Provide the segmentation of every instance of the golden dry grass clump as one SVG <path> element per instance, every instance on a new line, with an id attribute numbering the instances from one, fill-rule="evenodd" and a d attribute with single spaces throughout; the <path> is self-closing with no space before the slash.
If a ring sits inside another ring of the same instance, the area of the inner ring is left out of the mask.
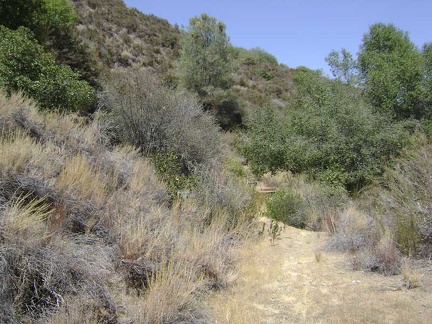
<path id="1" fill-rule="evenodd" d="M 189 322 L 208 321 L 208 315 L 201 303 L 201 297 L 210 290 L 225 287 L 230 281 L 229 269 L 233 266 L 233 257 L 230 251 L 239 233 L 239 227 L 233 228 L 232 216 L 214 206 L 205 205 L 198 194 L 168 208 L 166 187 L 157 178 L 152 165 L 131 146 L 111 147 L 99 123 L 78 116 L 39 112 L 33 102 L 18 94 L 8 97 L 0 93 L 0 301 L 0 322 L 38 321 L 55 323 L 128 322 L 151 323 L 180 321 Z"/>

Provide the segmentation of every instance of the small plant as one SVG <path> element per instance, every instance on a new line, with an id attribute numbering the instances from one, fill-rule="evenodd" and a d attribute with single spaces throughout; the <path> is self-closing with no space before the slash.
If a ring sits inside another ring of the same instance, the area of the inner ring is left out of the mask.
<path id="1" fill-rule="evenodd" d="M 164 153 L 159 153 L 155 154 L 152 158 L 156 171 L 156 172 L 160 179 L 164 181 L 170 194 L 172 197 L 177 196 L 184 190 L 192 188 L 194 183 L 194 178 L 188 174 L 188 170 L 187 167 L 184 167 L 181 158 L 176 154 L 172 152 L 168 152 Z"/>
<path id="2" fill-rule="evenodd" d="M 274 74 L 263 69 L 259 71 L 259 75 L 264 79 L 267 81 L 269 81 L 273 79 L 274 79 Z"/>
<path id="3" fill-rule="evenodd" d="M 268 233 L 270 237 L 270 241 L 273 246 L 275 241 L 278 237 L 280 237 L 282 231 L 284 227 L 279 225 L 279 222 L 272 220 L 271 220 L 268 231 Z"/>
<path id="4" fill-rule="evenodd" d="M 408 289 L 412 289 L 420 286 L 421 284 L 421 279 L 422 275 L 415 270 L 413 268 L 409 261 L 409 259 L 405 259 L 402 265 L 402 273 L 404 281 L 404 286 Z"/>
<path id="5" fill-rule="evenodd" d="M 323 250 L 318 249 L 314 250 L 315 259 L 318 264 L 322 259 L 322 251 Z"/>
<path id="6" fill-rule="evenodd" d="M 263 223 L 261 229 L 259 229 L 258 234 L 260 236 L 262 236 L 265 232 L 265 225 L 267 224 Z"/>

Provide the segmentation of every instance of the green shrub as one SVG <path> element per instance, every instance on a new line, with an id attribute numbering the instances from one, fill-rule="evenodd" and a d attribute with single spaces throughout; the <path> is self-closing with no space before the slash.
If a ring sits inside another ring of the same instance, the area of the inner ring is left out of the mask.
<path id="1" fill-rule="evenodd" d="M 173 198 L 179 195 L 183 190 L 187 190 L 192 188 L 194 184 L 194 177 L 186 170 L 182 167 L 183 163 L 181 156 L 169 151 L 164 153 L 157 153 L 153 155 L 152 160 L 157 174 L 165 183 L 170 194 Z"/>
<path id="2" fill-rule="evenodd" d="M 273 79 L 274 79 L 274 74 L 265 70 L 266 69 L 263 69 L 259 71 L 259 75 L 264 79 L 267 81 L 269 81 Z"/>
<path id="3" fill-rule="evenodd" d="M 21 91 L 37 100 L 42 108 L 53 109 L 61 108 L 70 111 L 88 111 L 93 107 L 95 99 L 94 95 L 94 91 L 87 82 L 79 80 L 79 75 L 71 70 L 71 68 L 65 65 L 56 65 L 51 55 L 46 53 L 33 37 L 31 32 L 22 26 L 15 31 L 13 31 L 5 27 L 0 26 L 0 87 L 4 88 L 9 95 L 14 91 Z"/>
<path id="4" fill-rule="evenodd" d="M 266 204 L 267 210 L 266 212 L 268 217 L 277 221 L 280 221 L 288 225 L 293 226 L 299 228 L 304 228 L 306 225 L 306 220 L 305 205 L 301 196 L 290 190 L 284 189 L 286 190 L 279 190 L 275 193 L 267 200 Z"/>
<path id="5" fill-rule="evenodd" d="M 392 122 L 389 116 L 377 113 L 364 101 L 359 90 L 337 81 L 326 79 L 316 72 L 308 70 L 297 71 L 295 79 L 297 94 L 292 108 L 282 112 L 272 108 L 266 108 L 259 111 L 248 121 L 248 139 L 241 148 L 248 159 L 255 173 L 262 174 L 269 171 L 286 170 L 296 173 L 304 172 L 318 179 L 335 186 L 343 186 L 351 191 L 356 191 L 371 181 L 374 176 L 382 174 L 384 167 L 391 158 L 396 155 L 404 143 L 407 135 L 405 124 Z"/>

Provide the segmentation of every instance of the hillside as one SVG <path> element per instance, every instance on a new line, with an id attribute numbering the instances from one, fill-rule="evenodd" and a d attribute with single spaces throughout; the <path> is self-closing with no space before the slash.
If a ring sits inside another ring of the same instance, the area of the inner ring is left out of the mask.
<path id="1" fill-rule="evenodd" d="M 406 33 L 391 24 L 375 23 L 364 36 L 357 58 L 344 50 L 330 53 L 327 59 L 335 78 L 329 78 L 304 66 L 293 70 L 260 48 L 244 49 L 231 44 L 225 23 L 204 13 L 193 18 L 183 30 L 167 21 L 126 7 L 122 0 L 0 0 L 0 293 L 0 323 L 144 323 L 281 322 L 332 322 L 360 314 L 365 321 L 427 321 L 429 302 L 419 303 L 415 297 L 430 298 L 432 241 L 432 43 L 417 48 Z M 265 216 L 265 224 L 255 226 L 260 216 Z M 381 304 L 369 304 L 372 298 L 380 298 Z"/>
<path id="2" fill-rule="evenodd" d="M 134 67 L 154 69 L 163 79 L 174 86 L 178 82 L 175 70 L 175 66 L 180 54 L 181 47 L 180 40 L 181 32 L 178 26 L 173 26 L 166 20 L 129 8 L 120 0 L 73 0 L 79 17 L 76 28 L 80 38 L 86 45 L 92 56 L 96 58 L 101 69 L 120 67 Z M 258 48 L 254 49 L 246 49 L 234 47 L 233 52 L 233 57 L 236 61 L 236 67 L 233 77 L 232 95 L 239 100 L 240 109 L 243 113 L 267 104 L 275 105 L 280 108 L 285 107 L 293 93 L 291 77 L 292 69 L 278 63 L 275 57 Z"/>
<path id="3" fill-rule="evenodd" d="M 55 323 L 124 323 L 195 322 L 206 321 L 207 314 L 201 300 L 210 291 L 226 287 L 229 282 L 233 264 L 232 249 L 241 237 L 243 225 L 233 226 L 233 214 L 211 203 L 213 188 L 209 182 L 189 198 L 169 208 L 169 196 L 166 185 L 160 181 L 150 160 L 142 158 L 137 149 L 130 146 L 110 146 L 104 133 L 103 124 L 95 120 L 90 123 L 77 115 L 44 114 L 38 111 L 33 102 L 18 95 L 7 97 L 0 93 L 0 124 L 2 129 L 0 141 L 0 273 L 0 323 L 32 322 Z"/>
<path id="4" fill-rule="evenodd" d="M 173 68 L 173 62 L 179 55 L 179 40 L 180 32 L 178 28 L 170 25 L 166 20 L 150 15 L 146 15 L 134 9 L 126 7 L 122 0 L 73 0 L 79 18 L 77 24 L 78 35 L 98 59 L 101 65 L 106 68 L 121 67 L 151 67 L 160 73 L 164 73 Z"/>

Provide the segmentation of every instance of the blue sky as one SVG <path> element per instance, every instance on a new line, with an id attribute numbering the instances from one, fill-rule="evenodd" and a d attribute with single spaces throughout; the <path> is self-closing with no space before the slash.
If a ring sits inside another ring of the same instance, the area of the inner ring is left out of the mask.
<path id="1" fill-rule="evenodd" d="M 132 0 L 125 0 L 126 5 L 134 7 L 147 14 L 153 14 L 159 17 L 167 19 L 172 24 L 176 23 L 180 26 L 187 26 L 190 18 L 205 13 L 215 17 L 227 25 L 227 32 L 233 45 L 248 48 L 259 47 L 274 55 L 280 62 L 294 68 L 301 65 L 314 69 L 321 69 L 328 74 L 325 57 L 331 50 L 345 48 L 354 54 L 357 53 L 364 33 L 368 31 L 370 25 L 379 22 L 395 24 L 399 28 L 408 32 L 412 41 L 420 47 L 426 42 L 432 42 L 432 0 L 426 0 L 312 0 L 216 0 L 212 1 L 198 0 L 150 0 L 146 1 Z"/>

